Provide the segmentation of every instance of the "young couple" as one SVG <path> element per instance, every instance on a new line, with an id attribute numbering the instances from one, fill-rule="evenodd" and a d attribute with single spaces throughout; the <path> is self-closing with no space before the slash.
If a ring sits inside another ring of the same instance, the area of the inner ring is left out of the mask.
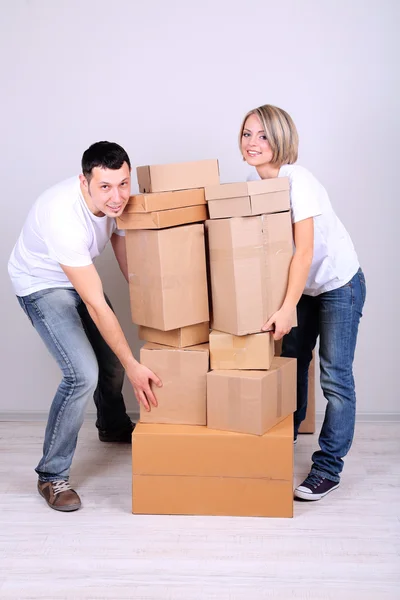
<path id="1" fill-rule="evenodd" d="M 99 439 L 104 442 L 130 442 L 134 426 L 127 414 L 121 391 L 125 372 L 132 385 L 137 399 L 148 409 L 158 404 L 150 383 L 157 387 L 163 384 L 156 375 L 135 360 L 103 287 L 93 262 L 110 240 L 121 271 L 128 281 L 124 234 L 116 229 L 116 218 L 124 210 L 130 195 L 131 162 L 125 150 L 115 143 L 97 142 L 84 152 L 82 159 L 82 173 L 52 187 L 41 195 L 31 209 L 9 260 L 8 270 L 19 303 L 61 369 L 62 379 L 51 404 L 45 435 L 42 458 L 36 468 L 39 492 L 51 508 L 61 511 L 74 511 L 81 507 L 80 497 L 69 485 L 69 473 L 87 403 L 93 396 L 96 407 Z M 318 500 L 338 487 L 344 458 L 350 448 L 354 433 L 356 399 L 352 367 L 359 323 L 365 298 L 365 280 L 349 235 L 333 210 L 326 190 L 308 170 L 296 164 L 298 149 L 297 130 L 290 116 L 283 110 L 270 105 L 264 105 L 247 113 L 240 129 L 240 148 L 243 158 L 252 168 L 251 179 L 289 177 L 292 221 L 295 250 L 290 268 L 287 292 L 282 307 L 260 329 L 274 328 L 275 340 L 283 337 L 283 356 L 297 358 L 298 369 L 297 392 L 297 410 L 294 416 L 294 442 L 306 412 L 309 365 L 318 336 L 320 340 L 321 387 L 327 402 L 325 417 L 319 437 L 319 450 L 313 454 L 311 470 L 304 482 L 295 489 L 295 496 L 307 500 Z M 297 310 L 298 327 L 291 329 L 292 315 Z"/>

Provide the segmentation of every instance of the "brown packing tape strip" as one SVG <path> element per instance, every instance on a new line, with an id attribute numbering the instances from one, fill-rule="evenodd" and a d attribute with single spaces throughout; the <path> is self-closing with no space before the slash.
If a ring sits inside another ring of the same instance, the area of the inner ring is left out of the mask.
<path id="1" fill-rule="evenodd" d="M 242 422 L 242 410 L 243 404 L 241 401 L 242 383 L 240 378 L 233 377 L 229 377 L 228 382 L 228 413 L 227 415 L 228 427 L 233 428 L 237 428 L 237 421 Z"/>
<path id="2" fill-rule="evenodd" d="M 277 418 L 281 418 L 282 414 L 283 395 L 282 374 L 282 368 L 278 368 L 277 371 Z"/>
<path id="3" fill-rule="evenodd" d="M 236 364 L 235 368 L 239 368 L 242 367 L 246 360 L 246 348 L 239 348 L 233 347 L 229 349 L 214 350 L 214 359 L 218 364 L 218 368 L 222 370 L 227 369 L 233 369 L 230 365 L 234 360 Z"/>

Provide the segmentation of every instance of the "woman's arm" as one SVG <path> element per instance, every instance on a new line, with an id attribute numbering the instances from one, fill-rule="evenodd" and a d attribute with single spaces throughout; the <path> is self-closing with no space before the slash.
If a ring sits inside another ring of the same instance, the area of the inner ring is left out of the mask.
<path id="1" fill-rule="evenodd" d="M 274 339 L 279 340 L 291 330 L 293 321 L 294 312 L 305 287 L 310 267 L 312 262 L 314 238 L 314 220 L 312 217 L 299 221 L 293 225 L 293 231 L 295 247 L 295 251 L 290 266 L 287 290 L 284 302 L 279 310 L 266 322 L 262 328 L 263 331 L 274 329 Z"/>

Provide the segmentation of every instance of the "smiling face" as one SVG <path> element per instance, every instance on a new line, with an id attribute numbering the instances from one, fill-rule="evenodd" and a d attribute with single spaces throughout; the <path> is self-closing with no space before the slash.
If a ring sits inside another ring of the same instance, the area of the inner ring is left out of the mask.
<path id="1" fill-rule="evenodd" d="M 267 139 L 261 122 L 256 114 L 251 114 L 246 120 L 244 124 L 241 141 L 241 150 L 244 158 L 248 164 L 255 167 L 259 167 L 271 163 L 273 159 L 273 153 Z"/>
<path id="2" fill-rule="evenodd" d="M 121 215 L 130 197 L 131 179 L 130 168 L 125 161 L 119 169 L 112 169 L 97 167 L 92 168 L 90 179 L 80 174 L 81 189 L 89 209 L 94 215 L 99 216 L 117 217 Z"/>

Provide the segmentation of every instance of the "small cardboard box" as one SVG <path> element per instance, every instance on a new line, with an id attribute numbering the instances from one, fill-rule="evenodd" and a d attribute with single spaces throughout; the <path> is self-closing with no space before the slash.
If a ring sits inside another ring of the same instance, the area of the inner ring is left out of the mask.
<path id="1" fill-rule="evenodd" d="M 126 230 L 126 241 L 132 321 L 138 325 L 166 331 L 209 321 L 209 311 L 205 252 L 204 229 L 203 223 L 157 230 Z"/>
<path id="2" fill-rule="evenodd" d="M 173 209 L 206 204 L 204 189 L 199 189 L 191 189 L 178 191 L 154 193 L 143 194 L 139 194 L 131 196 L 123 213 L 142 213 Z"/>
<path id="3" fill-rule="evenodd" d="M 211 430 L 205 427 L 144 424 L 138 423 L 132 435 L 133 493 L 132 512 L 136 514 L 167 514 L 235 516 L 293 517 L 293 420 L 291 415 L 263 436 L 257 436 Z"/>
<path id="4" fill-rule="evenodd" d="M 289 212 L 268 215 L 210 220 L 206 222 L 208 241 L 213 317 L 211 323 L 212 329 L 241 336 L 246 334 L 260 332 L 263 325 L 282 305 L 286 292 L 290 265 L 293 253 L 292 224 Z"/>
<path id="5" fill-rule="evenodd" d="M 276 213 L 290 210 L 290 205 L 289 178 L 274 178 L 263 180 L 237 183 L 223 184 L 215 186 L 207 186 L 205 189 L 205 194 L 209 209 L 210 219 L 246 216 Z"/>
<path id="6" fill-rule="evenodd" d="M 212 429 L 224 430 L 259 435 L 263 435 L 273 427 L 296 410 L 296 360 L 287 358 L 275 357 L 269 371 L 238 371 L 230 370 L 212 371 L 207 374 L 207 426 Z"/>
<path id="7" fill-rule="evenodd" d="M 214 185 L 219 183 L 219 167 L 216 159 L 170 164 L 141 166 L 137 167 L 137 176 L 140 193 L 152 193 L 179 190 L 185 190 L 193 188 L 203 188 L 209 185 Z"/>
<path id="8" fill-rule="evenodd" d="M 179 348 L 188 347 L 209 342 L 209 322 L 205 322 L 190 326 L 184 327 L 169 331 L 162 331 L 147 327 L 139 326 L 138 331 L 138 335 L 139 339 L 146 341 Z"/>
<path id="9" fill-rule="evenodd" d="M 274 344 L 273 335 L 268 332 L 238 336 L 214 330 L 210 332 L 209 338 L 211 370 L 266 370 L 270 368 L 274 355 Z"/>
<path id="10" fill-rule="evenodd" d="M 161 388 L 151 386 L 158 403 L 158 407 L 153 407 L 147 412 L 140 403 L 140 421 L 146 423 L 160 423 L 198 425 L 206 425 L 206 376 L 209 369 L 209 348 L 207 344 L 178 349 L 157 344 L 148 343 L 140 349 L 140 362 L 152 370 L 161 380 L 163 384 Z"/>
<path id="11" fill-rule="evenodd" d="M 120 217 L 117 217 L 117 225 L 119 229 L 159 229 L 177 226 L 191 223 L 204 222 L 208 217 L 206 205 L 193 206 L 146 213 L 128 213 L 124 212 Z"/>

